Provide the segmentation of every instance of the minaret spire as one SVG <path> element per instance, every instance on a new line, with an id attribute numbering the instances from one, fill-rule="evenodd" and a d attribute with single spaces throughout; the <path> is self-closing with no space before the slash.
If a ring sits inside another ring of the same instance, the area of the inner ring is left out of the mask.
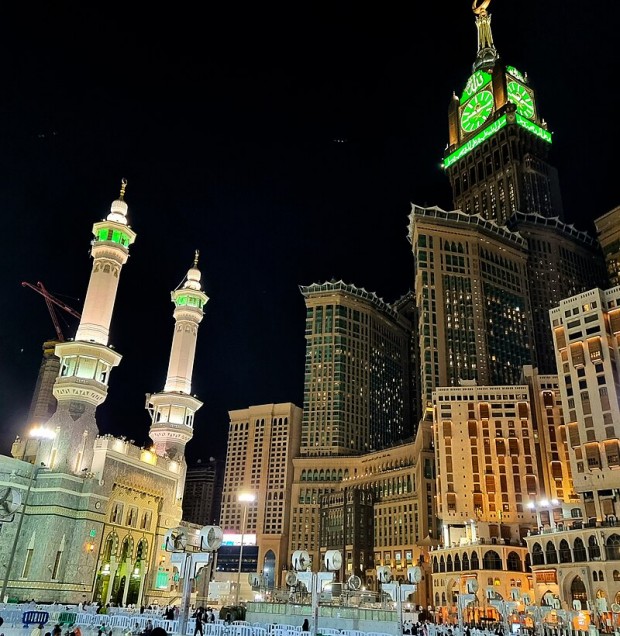
<path id="1" fill-rule="evenodd" d="M 105 219 L 93 225 L 94 238 L 91 242 L 92 269 L 79 326 L 74 340 L 57 344 L 54 352 L 60 359 L 60 371 L 53 387 L 53 393 L 58 402 L 57 410 L 46 426 L 56 428 L 57 434 L 53 442 L 49 442 L 49 462 L 52 469 L 80 474 L 91 467 L 94 450 L 94 441 L 99 432 L 95 417 L 96 408 L 107 398 L 109 376 L 112 368 L 118 365 L 122 356 L 108 346 L 109 329 L 117 292 L 121 270 L 129 255 L 129 246 L 135 241 L 136 233 L 129 227 L 127 217 L 128 207 L 124 197 L 127 182 L 123 178 L 119 198 L 113 201 L 109 213 Z"/>
<path id="2" fill-rule="evenodd" d="M 491 28 L 491 14 L 486 12 L 491 0 L 473 0 L 472 9 L 476 17 L 476 24 L 478 35 L 478 47 L 476 59 L 473 66 L 474 71 L 481 69 L 491 68 L 496 62 L 499 56 L 494 46 Z"/>
<path id="3" fill-rule="evenodd" d="M 170 294 L 175 307 L 174 312 L 175 326 L 166 381 L 162 392 L 147 396 L 147 408 L 151 414 L 152 422 L 150 436 L 154 443 L 156 453 L 175 459 L 183 460 L 185 446 L 193 436 L 193 421 L 195 412 L 202 406 L 202 402 L 190 394 L 196 348 L 198 327 L 203 317 L 203 308 L 209 299 L 201 288 L 201 273 L 197 268 L 199 253 L 196 249 L 193 265 L 180 285 Z"/>

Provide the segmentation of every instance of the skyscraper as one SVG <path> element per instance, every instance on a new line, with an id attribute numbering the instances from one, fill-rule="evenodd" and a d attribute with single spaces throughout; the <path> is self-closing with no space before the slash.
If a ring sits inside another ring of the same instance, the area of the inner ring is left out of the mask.
<path id="1" fill-rule="evenodd" d="M 527 279 L 533 334 L 533 360 L 540 373 L 547 374 L 556 373 L 555 358 L 548 316 L 549 309 L 557 306 L 562 299 L 603 284 L 605 280 L 605 269 L 601 251 L 597 242 L 586 232 L 578 230 L 572 225 L 561 222 L 557 217 L 547 218 L 539 214 L 515 212 L 508 220 L 507 227 L 522 237 L 527 242 Z"/>
<path id="2" fill-rule="evenodd" d="M 438 208 L 421 208 L 414 205 L 412 209 L 409 235 L 414 254 L 415 270 L 414 286 L 418 311 L 417 333 L 419 345 L 422 407 L 430 413 L 433 389 L 443 386 L 458 386 L 460 380 L 475 380 L 480 384 L 516 384 L 520 379 L 522 366 L 532 361 L 531 330 L 526 271 L 527 254 L 525 241 L 521 236 L 491 221 L 459 211 L 446 212 Z"/>
<path id="3" fill-rule="evenodd" d="M 575 488 L 583 500 L 586 518 L 604 519 L 608 516 L 620 517 L 620 506 L 615 495 L 620 486 L 619 470 L 620 466 L 620 378 L 617 373 L 620 362 L 620 351 L 618 337 L 620 333 L 620 286 L 606 290 L 594 289 L 561 301 L 560 306 L 550 311 L 567 435 L 567 442 Z"/>
<path id="4" fill-rule="evenodd" d="M 412 437 L 414 433 L 412 424 L 411 341 L 411 324 L 403 311 L 399 312 L 372 293 L 340 281 L 300 287 L 306 303 L 306 354 L 301 456 L 352 455 L 372 451 Z"/>
<path id="5" fill-rule="evenodd" d="M 535 93 L 527 75 L 514 67 L 504 65 L 494 45 L 491 29 L 491 17 L 484 4 L 475 10 L 478 35 L 478 49 L 471 74 L 460 96 L 453 95 L 448 111 L 449 139 L 443 162 L 453 190 L 454 207 L 468 214 L 479 215 L 503 225 L 515 211 L 538 213 L 545 217 L 563 216 L 557 171 L 548 163 L 547 158 L 553 138 L 539 110 Z"/>
<path id="6" fill-rule="evenodd" d="M 254 551 L 258 571 L 265 573 L 267 586 L 280 585 L 279 573 L 288 565 L 288 534 L 291 506 L 290 494 L 293 477 L 293 459 L 299 452 L 302 412 L 300 408 L 291 403 L 254 405 L 244 409 L 230 411 L 229 433 L 221 507 L 220 524 L 224 532 L 225 540 L 236 545 L 224 546 L 224 551 L 230 557 L 236 571 L 242 534 L 244 546 L 244 561 L 252 554 L 245 546 L 256 546 L 259 552 Z M 249 493 L 255 496 L 255 502 L 243 512 L 244 504 L 237 499 L 241 493 Z M 224 572 L 217 575 L 217 580 L 226 580 L 231 574 Z M 249 571 L 244 563 L 243 572 Z"/>
<path id="7" fill-rule="evenodd" d="M 221 497 L 221 485 L 223 477 L 223 462 L 211 457 L 207 460 L 199 459 L 187 468 L 183 501 L 183 517 L 184 521 L 202 526 L 219 523 L 219 517 Z"/>

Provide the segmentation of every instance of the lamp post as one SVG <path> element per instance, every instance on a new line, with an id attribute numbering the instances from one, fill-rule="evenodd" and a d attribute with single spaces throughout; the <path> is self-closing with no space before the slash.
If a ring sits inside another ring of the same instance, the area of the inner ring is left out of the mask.
<path id="1" fill-rule="evenodd" d="M 219 526 L 204 526 L 198 533 L 182 527 L 173 528 L 167 531 L 164 540 L 164 547 L 167 552 L 172 552 L 171 563 L 178 567 L 183 581 L 182 597 L 177 634 L 186 635 L 191 598 L 192 584 L 199 566 L 209 567 L 205 576 L 210 580 L 215 553 L 222 543 L 223 533 Z M 206 595 L 208 599 L 208 582 L 207 584 Z"/>
<path id="2" fill-rule="evenodd" d="M 45 466 L 42 464 L 38 466 L 38 457 L 42 441 L 46 439 L 54 439 L 55 433 L 49 429 L 38 427 L 30 431 L 30 437 L 38 441 L 34 461 L 30 473 L 27 488 L 19 518 L 18 525 L 15 534 L 3 582 L 2 589 L 0 593 L 0 601 L 7 602 L 5 597 L 16 552 L 18 542 L 25 515 L 25 511 L 28 504 L 30 494 L 32 486 L 35 481 L 40 468 Z"/>
<path id="3" fill-rule="evenodd" d="M 243 504 L 243 517 L 241 531 L 241 537 L 240 546 L 238 567 L 236 583 L 235 598 L 235 606 L 238 606 L 239 602 L 240 582 L 241 576 L 243 549 L 244 537 L 246 529 L 248 505 L 256 500 L 256 496 L 252 493 L 240 493 L 238 497 L 238 502 Z"/>

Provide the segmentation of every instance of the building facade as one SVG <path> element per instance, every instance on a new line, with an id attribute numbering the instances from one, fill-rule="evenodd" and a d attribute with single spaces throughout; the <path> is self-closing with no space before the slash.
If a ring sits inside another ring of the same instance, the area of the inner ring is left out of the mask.
<path id="1" fill-rule="evenodd" d="M 528 300 L 526 243 L 521 236 L 478 216 L 469 215 L 457 210 L 449 212 L 436 208 L 421 208 L 414 205 L 410 217 L 409 235 L 413 250 L 415 266 L 414 287 L 418 309 L 417 333 L 419 344 L 422 408 L 430 414 L 432 407 L 432 392 L 436 387 L 457 386 L 461 380 L 475 380 L 480 384 L 514 384 L 519 383 L 522 365 L 532 363 L 532 332 Z"/>
<path id="2" fill-rule="evenodd" d="M 207 461 L 199 459 L 187 468 L 183 501 L 183 520 L 195 524 L 203 527 L 210 524 L 219 523 L 219 514 L 221 503 L 221 484 L 223 477 L 223 463 L 211 456 Z"/>
<path id="3" fill-rule="evenodd" d="M 595 222 L 598 240 L 602 250 L 606 266 L 608 281 L 604 288 L 614 287 L 620 284 L 620 205 L 609 212 L 597 218 Z"/>
<path id="4" fill-rule="evenodd" d="M 530 554 L 537 596 L 553 601 L 565 611 L 578 613 L 604 630 L 613 624 L 612 604 L 620 602 L 620 526 L 618 522 L 620 493 L 619 414 L 618 396 L 620 384 L 617 371 L 620 339 L 620 286 L 605 290 L 594 289 L 563 300 L 550 313 L 564 416 L 565 439 L 574 486 L 579 498 L 563 515 L 555 514 L 526 540 Z"/>
<path id="5" fill-rule="evenodd" d="M 290 496 L 293 477 L 293 458 L 299 454 L 302 414 L 302 409 L 291 403 L 252 405 L 246 409 L 230 411 L 229 434 L 220 515 L 220 525 L 224 533 L 225 543 L 231 543 L 237 546 L 236 556 L 239 563 L 239 546 L 258 546 L 258 556 L 249 570 L 248 564 L 241 564 L 242 571 L 246 573 L 241 582 L 241 598 L 248 598 L 247 572 L 261 572 L 265 578 L 265 585 L 269 588 L 281 585 L 280 573 L 291 563 L 288 551 L 288 530 L 290 522 Z M 241 493 L 248 493 L 255 496 L 255 501 L 246 504 L 238 500 Z M 216 575 L 216 580 L 230 579 L 230 574 L 221 572 Z"/>
<path id="6" fill-rule="evenodd" d="M 300 287 L 306 303 L 306 352 L 302 433 L 300 454 L 304 456 L 350 455 L 369 452 L 412 437 L 411 340 L 411 324 L 403 313 L 399 313 L 373 293 L 339 281 Z"/>
<path id="7" fill-rule="evenodd" d="M 527 266 L 528 291 L 533 331 L 534 364 L 541 374 L 556 374 L 555 355 L 548 315 L 550 309 L 557 306 L 561 300 L 604 284 L 605 278 L 605 266 L 598 242 L 588 234 L 562 222 L 556 217 L 548 218 L 536 213 L 515 212 L 508 220 L 507 226 L 526 240 L 528 253 Z"/>

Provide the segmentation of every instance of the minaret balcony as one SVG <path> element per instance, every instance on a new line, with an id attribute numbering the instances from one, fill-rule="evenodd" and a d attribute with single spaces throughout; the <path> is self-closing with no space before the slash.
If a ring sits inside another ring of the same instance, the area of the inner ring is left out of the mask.
<path id="1" fill-rule="evenodd" d="M 108 389 L 107 385 L 94 379 L 81 378 L 73 376 L 68 377 L 58 377 L 55 382 L 53 389 L 53 394 L 59 402 L 73 400 L 86 402 L 92 405 L 97 406 L 104 402 L 107 396 Z"/>

